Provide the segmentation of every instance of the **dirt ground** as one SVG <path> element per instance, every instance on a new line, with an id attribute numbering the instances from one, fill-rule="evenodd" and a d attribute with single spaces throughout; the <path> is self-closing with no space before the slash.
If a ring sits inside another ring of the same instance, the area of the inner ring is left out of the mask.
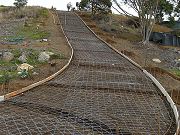
<path id="1" fill-rule="evenodd" d="M 12 80 L 10 81 L 8 89 L 5 90 L 4 86 L 2 84 L 0 87 L 0 95 L 1 95 L 17 90 L 29 85 L 46 78 L 59 70 L 67 63 L 70 57 L 71 51 L 71 50 L 65 38 L 61 29 L 60 25 L 58 25 L 58 19 L 55 15 L 57 15 L 51 11 L 50 11 L 48 19 L 45 24 L 44 29 L 51 33 L 47 43 L 43 42 L 44 43 L 38 42 L 33 43 L 29 46 L 11 45 L 7 45 L 0 46 L 0 49 L 18 49 L 22 48 L 26 49 L 31 48 L 35 49 L 44 50 L 50 49 L 54 51 L 54 52 L 61 53 L 64 55 L 64 58 L 59 60 L 54 60 L 53 62 L 57 63 L 56 64 L 53 68 L 50 64 L 45 64 L 40 66 L 40 67 L 35 68 L 35 72 L 39 73 L 37 74 L 39 75 L 33 75 L 29 78 L 25 79 L 20 79 Z M 54 23 L 54 18 L 55 18 L 56 21 Z M 53 17 L 54 14 L 55 17 L 54 17 Z"/>
<path id="2" fill-rule="evenodd" d="M 89 16 L 85 16 L 84 13 L 78 13 L 92 30 L 99 36 L 118 50 L 123 53 L 129 57 L 144 68 L 148 68 L 148 71 L 156 77 L 157 79 L 163 86 L 172 97 L 175 103 L 180 104 L 180 80 L 178 76 L 178 81 L 173 75 L 169 75 L 169 73 L 160 71 L 151 70 L 151 68 L 153 68 L 157 67 L 161 69 L 166 69 L 171 67 L 172 66 L 171 61 L 178 56 L 177 55 L 174 51 L 176 49 L 176 50 L 180 50 L 180 48 L 174 48 L 169 47 L 164 48 L 154 44 L 151 44 L 147 46 L 143 46 L 143 45 L 137 42 L 131 42 L 127 40 L 120 38 L 119 39 L 117 35 L 107 32 L 103 31 L 96 23 L 96 22 L 92 20 Z M 151 60 L 154 58 L 158 58 L 162 60 L 162 59 L 165 60 L 161 63 L 155 63 Z"/>

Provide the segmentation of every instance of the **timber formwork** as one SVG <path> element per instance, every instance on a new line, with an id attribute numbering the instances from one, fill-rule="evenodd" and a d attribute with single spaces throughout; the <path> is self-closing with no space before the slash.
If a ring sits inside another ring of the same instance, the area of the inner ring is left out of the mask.
<path id="1" fill-rule="evenodd" d="M 68 12 L 59 12 L 59 16 L 61 23 L 66 35 L 74 50 L 74 57 L 69 67 L 61 74 L 54 79 L 21 95 L 6 101 L 0 103 L 0 135 L 13 135 L 26 134 L 34 135 L 38 134 L 45 135 L 97 135 L 101 134 L 110 135 L 151 135 L 164 135 L 162 134 L 173 135 L 176 131 L 176 124 L 173 111 L 166 99 L 160 91 L 146 75 L 142 71 L 116 52 L 111 49 L 103 42 L 94 35 L 74 13 Z"/>

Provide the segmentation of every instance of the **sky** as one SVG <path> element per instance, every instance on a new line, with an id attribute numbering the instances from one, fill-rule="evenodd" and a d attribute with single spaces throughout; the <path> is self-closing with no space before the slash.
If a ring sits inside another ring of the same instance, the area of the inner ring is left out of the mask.
<path id="1" fill-rule="evenodd" d="M 28 5 L 31 6 L 41 6 L 49 8 L 53 7 L 51 6 L 55 7 L 60 10 L 67 10 L 67 6 L 66 8 L 67 3 L 69 3 L 70 1 L 75 8 L 76 2 L 80 2 L 82 0 L 28 0 Z M 0 0 L 0 5 L 11 6 L 12 6 L 15 0 Z"/>
<path id="2" fill-rule="evenodd" d="M 67 10 L 67 3 L 71 2 L 74 8 L 76 6 L 76 2 L 80 2 L 82 0 L 28 0 L 28 6 L 41 6 L 49 8 L 53 7 L 52 6 L 59 10 Z M 11 6 L 13 6 L 13 4 L 15 0 L 0 0 L 0 5 Z M 131 13 L 135 15 L 133 11 L 131 9 L 125 8 L 126 9 Z M 113 9 L 112 8 L 113 13 L 119 14 L 118 13 L 118 12 Z"/>

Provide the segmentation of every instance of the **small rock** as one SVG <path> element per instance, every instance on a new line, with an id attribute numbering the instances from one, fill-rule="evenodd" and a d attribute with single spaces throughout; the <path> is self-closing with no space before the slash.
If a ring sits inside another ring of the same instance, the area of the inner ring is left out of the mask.
<path id="1" fill-rule="evenodd" d="M 50 57 L 50 55 L 45 52 L 41 52 L 39 55 L 38 60 L 40 62 L 45 62 L 49 61 Z"/>
<path id="2" fill-rule="evenodd" d="M 27 58 L 25 54 L 24 54 L 18 58 L 19 61 L 23 63 L 27 62 Z"/>
<path id="3" fill-rule="evenodd" d="M 48 42 L 48 39 L 42 39 L 43 42 Z"/>
<path id="4" fill-rule="evenodd" d="M 51 56 L 55 54 L 52 52 L 44 52 L 47 54 Z"/>
<path id="5" fill-rule="evenodd" d="M 4 52 L 3 55 L 3 60 L 7 62 L 8 62 L 14 59 L 14 54 L 13 54 L 10 52 Z"/>
<path id="6" fill-rule="evenodd" d="M 175 59 L 175 63 L 174 67 L 179 67 L 180 69 L 180 59 L 176 60 Z"/>
<path id="7" fill-rule="evenodd" d="M 0 52 L 0 58 L 4 57 L 3 56 L 3 52 Z"/>
<path id="8" fill-rule="evenodd" d="M 26 63 L 22 63 L 24 64 L 19 65 L 17 69 L 17 71 L 21 71 L 25 69 L 27 71 L 32 70 L 34 67 Z"/>
<path id="9" fill-rule="evenodd" d="M 32 75 L 39 75 L 39 73 L 35 72 L 33 72 Z"/>
<path id="10" fill-rule="evenodd" d="M 152 59 L 152 61 L 156 63 L 161 63 L 161 60 L 156 58 Z"/>

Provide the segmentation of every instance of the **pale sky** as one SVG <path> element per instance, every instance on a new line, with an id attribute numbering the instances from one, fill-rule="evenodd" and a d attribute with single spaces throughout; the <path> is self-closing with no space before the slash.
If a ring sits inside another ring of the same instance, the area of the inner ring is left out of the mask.
<path id="1" fill-rule="evenodd" d="M 57 8 L 59 10 L 67 10 L 67 3 L 71 2 L 74 8 L 76 6 L 76 2 L 80 2 L 82 0 L 28 0 L 28 6 L 41 6 L 49 8 L 53 7 L 52 6 Z M 11 6 L 13 6 L 13 4 L 15 0 L 0 0 L 0 5 Z M 126 8 L 129 12 L 130 10 L 130 13 L 134 14 L 134 12 L 130 9 Z M 117 14 L 118 12 L 113 9 L 112 10 L 113 12 Z"/>
<path id="2" fill-rule="evenodd" d="M 66 8 L 67 3 L 71 2 L 74 7 L 76 6 L 76 2 L 80 2 L 82 0 L 28 0 L 28 5 L 33 6 L 41 6 L 45 7 L 50 8 L 53 6 L 60 10 L 67 10 L 67 6 Z M 12 6 L 14 2 L 14 0 L 0 0 L 0 5 L 10 6 L 10 5 Z"/>

